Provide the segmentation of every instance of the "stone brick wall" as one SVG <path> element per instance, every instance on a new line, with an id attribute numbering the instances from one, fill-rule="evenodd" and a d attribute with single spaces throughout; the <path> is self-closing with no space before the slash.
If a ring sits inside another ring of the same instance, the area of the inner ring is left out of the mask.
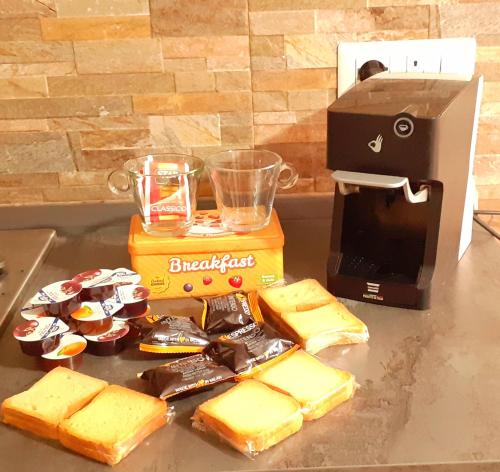
<path id="1" fill-rule="evenodd" d="M 477 68 L 486 78 L 475 169 L 481 198 L 500 201 L 500 3 L 483 1 L 427 0 L 0 0 L 0 204 L 106 200 L 115 198 L 106 188 L 107 173 L 128 159 L 148 151 L 180 151 L 203 157 L 220 149 L 262 147 L 274 149 L 299 169 L 301 179 L 292 192 L 331 191 L 331 183 L 325 170 L 325 109 L 336 97 L 336 48 L 338 41 L 412 39 L 475 35 L 478 42 Z"/>

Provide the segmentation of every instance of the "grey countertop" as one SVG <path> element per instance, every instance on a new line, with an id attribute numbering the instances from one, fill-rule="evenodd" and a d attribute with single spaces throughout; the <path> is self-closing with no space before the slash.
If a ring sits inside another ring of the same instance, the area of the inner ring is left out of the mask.
<path id="1" fill-rule="evenodd" d="M 424 470 L 421 464 L 432 464 L 425 471 L 447 472 L 451 470 L 484 471 L 500 470 L 500 360 L 500 311 L 498 307 L 500 254 L 500 243 L 483 230 L 476 226 L 472 244 L 452 277 L 434 291 L 432 309 L 420 312 L 347 301 L 349 308 L 368 324 L 371 336 L 369 344 L 328 348 L 317 355 L 327 364 L 352 371 L 361 385 L 355 397 L 323 418 L 306 424 L 300 432 L 252 461 L 215 440 L 192 429 L 190 419 L 196 405 L 228 387 L 227 385 L 175 402 L 176 416 L 174 422 L 151 436 L 114 469 L 118 471 L 197 471 L 299 469 L 317 468 L 351 470 L 374 466 L 377 471 Z M 45 263 L 32 282 L 32 289 L 89 268 L 128 266 L 127 241 L 128 224 L 125 211 L 119 218 L 103 217 L 88 227 L 69 223 L 58 226 L 58 238 Z M 278 205 L 285 233 L 285 270 L 289 281 L 311 276 L 324 282 L 329 240 L 331 201 L 319 199 L 291 199 Z M 41 440 L 4 425 L 0 425 L 0 471 L 60 470 L 65 472 L 107 470 L 105 466 L 74 454 L 54 443 Z M 10 332 L 20 318 L 16 313 L 0 340 L 0 399 L 19 393 L 42 375 L 34 359 L 22 354 Z M 112 358 L 99 358 L 86 354 L 82 371 L 113 382 L 141 389 L 141 381 L 134 379 L 136 372 L 162 362 L 130 349 Z M 152 302 L 153 310 L 187 314 L 200 309 L 194 301 Z M 103 215 L 114 210 L 102 207 Z"/>

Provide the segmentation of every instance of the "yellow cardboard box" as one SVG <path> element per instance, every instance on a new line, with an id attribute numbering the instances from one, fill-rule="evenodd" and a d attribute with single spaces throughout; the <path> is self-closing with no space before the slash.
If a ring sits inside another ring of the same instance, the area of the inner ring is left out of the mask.
<path id="1" fill-rule="evenodd" d="M 259 231 L 246 233 L 228 233 L 222 228 L 217 210 L 196 211 L 193 227 L 185 236 L 157 237 L 146 234 L 142 228 L 139 214 L 132 217 L 128 244 L 132 268 L 142 276 L 141 284 L 151 289 L 150 299 L 160 299 L 211 295 L 227 293 L 238 289 L 248 291 L 255 290 L 283 279 L 283 253 L 284 237 L 278 217 L 274 209 L 269 226 Z"/>

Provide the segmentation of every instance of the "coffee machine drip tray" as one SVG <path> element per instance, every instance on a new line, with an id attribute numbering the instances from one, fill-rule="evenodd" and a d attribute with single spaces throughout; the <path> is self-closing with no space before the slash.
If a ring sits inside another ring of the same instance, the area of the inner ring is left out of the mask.
<path id="1" fill-rule="evenodd" d="M 416 283 L 423 265 L 426 235 L 429 221 L 429 203 L 415 204 L 409 203 L 402 188 L 388 189 L 380 188 L 360 187 L 357 193 L 350 194 L 343 199 L 344 206 L 343 213 L 342 235 L 338 261 L 338 274 L 379 282 Z"/>

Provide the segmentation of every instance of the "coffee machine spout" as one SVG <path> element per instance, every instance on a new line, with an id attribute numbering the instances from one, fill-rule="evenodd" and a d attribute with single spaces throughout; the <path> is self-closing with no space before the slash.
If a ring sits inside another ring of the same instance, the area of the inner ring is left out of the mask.
<path id="1" fill-rule="evenodd" d="M 406 199 L 409 203 L 425 203 L 428 199 L 429 193 L 427 185 L 421 185 L 419 190 L 414 194 L 412 190 L 409 181 L 407 177 L 403 177 L 386 175 L 369 173 L 355 172 L 338 170 L 333 172 L 332 177 L 339 185 L 339 190 L 342 195 L 347 195 L 359 192 L 359 187 L 367 187 L 387 189 L 397 189 L 402 188 Z"/>

